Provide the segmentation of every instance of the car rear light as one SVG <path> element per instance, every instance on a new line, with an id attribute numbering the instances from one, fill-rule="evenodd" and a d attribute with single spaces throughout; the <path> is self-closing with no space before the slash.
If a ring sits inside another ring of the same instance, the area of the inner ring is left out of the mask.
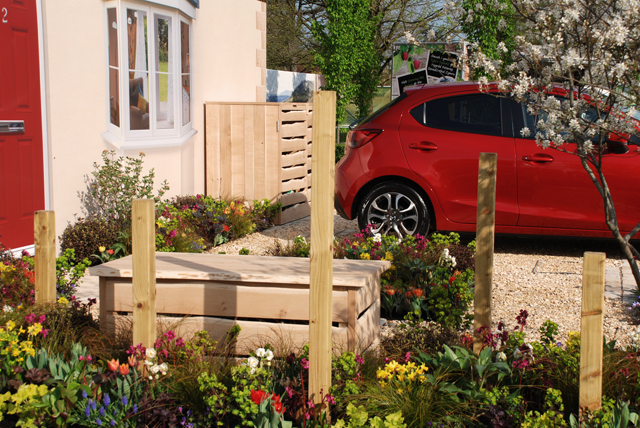
<path id="1" fill-rule="evenodd" d="M 354 130 L 349 132 L 347 136 L 347 146 L 352 149 L 360 147 L 370 142 L 376 137 L 381 134 L 382 130 L 370 129 L 365 130 Z"/>

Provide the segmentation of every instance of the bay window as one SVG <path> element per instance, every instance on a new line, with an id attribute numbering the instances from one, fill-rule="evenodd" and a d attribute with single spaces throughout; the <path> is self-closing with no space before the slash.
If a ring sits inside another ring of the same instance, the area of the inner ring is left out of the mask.
<path id="1" fill-rule="evenodd" d="M 108 141 L 121 148 L 129 148 L 179 145 L 195 134 L 192 125 L 192 109 L 190 55 L 191 47 L 191 17 L 174 7 L 163 7 L 154 2 L 113 0 L 105 2 L 107 24 L 107 74 L 108 90 L 107 109 L 108 113 L 107 130 L 103 135 Z"/>

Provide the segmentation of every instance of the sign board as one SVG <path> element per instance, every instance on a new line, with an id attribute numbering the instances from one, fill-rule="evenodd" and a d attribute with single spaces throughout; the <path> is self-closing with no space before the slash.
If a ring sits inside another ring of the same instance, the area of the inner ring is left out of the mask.
<path id="1" fill-rule="evenodd" d="M 405 87 L 419 84 L 434 83 L 459 80 L 468 80 L 468 68 L 459 62 L 459 53 L 466 49 L 466 42 L 448 44 L 442 43 L 433 43 L 423 46 L 404 44 L 394 44 L 394 54 L 392 64 L 392 84 L 391 99 L 396 98 L 402 93 Z"/>

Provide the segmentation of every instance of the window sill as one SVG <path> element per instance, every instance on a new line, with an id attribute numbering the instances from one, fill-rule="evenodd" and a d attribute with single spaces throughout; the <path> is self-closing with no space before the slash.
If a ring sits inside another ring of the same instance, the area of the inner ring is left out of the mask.
<path id="1" fill-rule="evenodd" d="M 181 136 L 176 138 L 152 138 L 137 140 L 126 140 L 109 132 L 102 133 L 101 136 L 108 142 L 114 146 L 119 150 L 140 149 L 156 148 L 169 147 L 182 146 L 197 133 L 197 130 L 193 129 Z"/>

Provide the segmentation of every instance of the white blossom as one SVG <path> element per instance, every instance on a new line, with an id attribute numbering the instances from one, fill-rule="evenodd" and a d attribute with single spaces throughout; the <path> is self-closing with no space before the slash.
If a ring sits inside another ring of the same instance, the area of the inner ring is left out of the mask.
<path id="1" fill-rule="evenodd" d="M 152 359 L 156 358 L 157 354 L 156 350 L 153 348 L 147 348 L 145 352 L 147 358 Z"/>
<path id="2" fill-rule="evenodd" d="M 266 352 L 264 348 L 258 348 L 255 353 L 257 357 L 262 358 L 266 355 Z"/>

